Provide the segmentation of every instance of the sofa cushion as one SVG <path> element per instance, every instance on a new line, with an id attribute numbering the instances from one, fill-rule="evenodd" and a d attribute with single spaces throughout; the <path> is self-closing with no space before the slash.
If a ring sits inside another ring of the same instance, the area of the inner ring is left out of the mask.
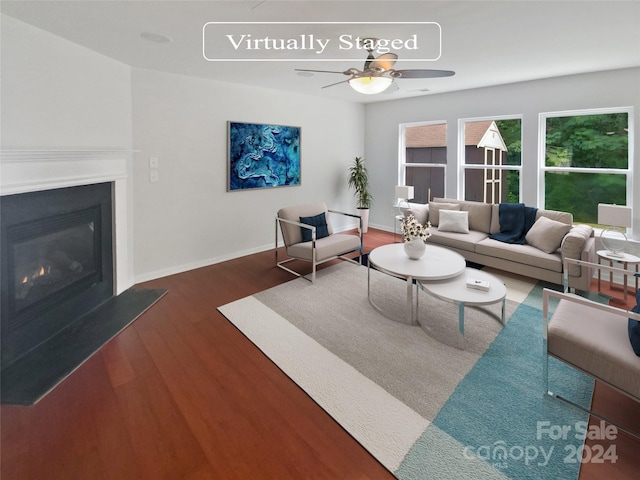
<path id="1" fill-rule="evenodd" d="M 556 221 L 571 225 L 573 224 L 573 216 L 571 213 L 551 210 L 550 210 L 538 209 L 536 216 L 536 220 L 543 216 L 551 219 Z"/>
<path id="2" fill-rule="evenodd" d="M 460 204 L 455 204 L 443 203 L 429 202 L 429 214 L 428 219 L 432 226 L 436 227 L 439 223 L 439 214 L 440 210 L 445 210 L 460 211 Z"/>
<path id="3" fill-rule="evenodd" d="M 437 203 L 447 203 L 460 205 L 460 211 L 469 211 L 469 229 L 487 233 L 491 233 L 492 208 L 492 204 L 474 201 L 462 201 L 453 199 L 436 197 L 433 201 Z"/>
<path id="4" fill-rule="evenodd" d="M 640 321 L 629 318 L 628 321 L 628 331 L 629 337 L 633 351 L 638 356 L 640 356 Z M 636 304 L 631 311 L 634 313 L 640 313 L 640 289 L 636 293 Z"/>
<path id="5" fill-rule="evenodd" d="M 473 230 L 470 230 L 468 234 L 457 233 L 440 231 L 436 229 L 431 229 L 432 235 L 428 240 L 428 242 L 436 245 L 441 245 L 447 248 L 453 248 L 464 251 L 475 252 L 477 243 L 487 238 L 487 234 Z"/>
<path id="6" fill-rule="evenodd" d="M 469 227 L 471 230 L 475 230 L 486 233 L 490 233 L 492 209 L 492 205 L 487 203 L 464 201 L 461 206 L 461 210 L 465 210 L 469 212 Z"/>
<path id="7" fill-rule="evenodd" d="M 475 247 L 476 253 L 493 257 L 500 258 L 505 260 L 523 264 L 561 273 L 562 271 L 562 263 L 560 254 L 555 252 L 550 254 L 530 245 L 510 244 L 498 241 L 490 238 L 486 238 L 478 242 Z M 517 273 L 517 265 L 514 265 L 513 271 Z"/>
<path id="8" fill-rule="evenodd" d="M 319 262 L 341 255 L 349 250 L 355 251 L 360 249 L 360 240 L 359 236 L 350 234 L 336 233 L 321 239 L 316 242 L 316 261 Z M 311 262 L 313 254 L 312 242 L 301 242 L 287 247 L 287 254 L 293 257 L 305 259 Z"/>
<path id="9" fill-rule="evenodd" d="M 415 219 L 422 225 L 424 225 L 427 223 L 429 215 L 429 205 L 415 205 L 410 208 L 405 210 L 404 213 L 405 217 L 413 214 Z"/>
<path id="10" fill-rule="evenodd" d="M 439 231 L 469 234 L 469 211 L 440 210 L 440 215 L 438 229 Z"/>
<path id="11" fill-rule="evenodd" d="M 494 234 L 500 232 L 499 213 L 499 204 L 493 204 L 491 205 L 492 209 L 490 229 L 489 233 Z"/>
<path id="12" fill-rule="evenodd" d="M 562 258 L 580 259 L 586 242 L 593 234 L 593 228 L 588 225 L 581 224 L 579 225 L 574 225 L 564 238 L 562 241 L 561 248 Z M 581 276 L 581 266 L 574 264 L 570 264 L 568 270 L 569 275 L 574 276 Z"/>
<path id="13" fill-rule="evenodd" d="M 323 238 L 329 236 L 328 228 L 326 220 L 326 216 L 324 212 L 317 215 L 305 217 L 299 217 L 301 223 L 312 226 L 316 227 L 316 239 Z M 300 227 L 301 229 L 302 238 L 304 242 L 312 240 L 312 230 L 304 227 Z"/>
<path id="14" fill-rule="evenodd" d="M 540 216 L 535 222 L 525 237 L 527 243 L 547 253 L 551 253 L 560 248 L 563 238 L 571 229 L 571 225 L 556 221 L 544 216 Z"/>

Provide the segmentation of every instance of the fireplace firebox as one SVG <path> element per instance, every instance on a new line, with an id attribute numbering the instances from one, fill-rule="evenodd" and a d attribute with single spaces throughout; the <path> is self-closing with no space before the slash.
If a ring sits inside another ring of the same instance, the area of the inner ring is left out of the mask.
<path id="1" fill-rule="evenodd" d="M 112 183 L 96 184 L 17 194 L 0 197 L 1 301 L 2 368 L 4 369 L 114 295 L 114 281 L 112 227 Z"/>

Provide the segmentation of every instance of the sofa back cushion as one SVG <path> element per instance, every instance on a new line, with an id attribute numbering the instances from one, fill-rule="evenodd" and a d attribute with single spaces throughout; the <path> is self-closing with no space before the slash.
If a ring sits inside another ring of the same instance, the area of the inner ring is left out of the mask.
<path id="1" fill-rule="evenodd" d="M 492 205 L 487 203 L 472 201 L 462 201 L 453 199 L 441 198 L 436 197 L 432 202 L 441 203 L 460 204 L 460 210 L 469 212 L 468 218 L 469 220 L 469 229 L 479 231 L 485 233 L 490 233 L 492 214 Z"/>
<path id="2" fill-rule="evenodd" d="M 573 223 L 573 216 L 571 213 L 549 210 L 538 209 L 536 216 L 536 220 L 543 216 L 556 221 L 570 225 L 574 224 Z"/>
<path id="3" fill-rule="evenodd" d="M 433 227 L 437 227 L 439 223 L 439 214 L 440 210 L 460 211 L 460 205 L 455 203 L 449 203 L 429 202 L 429 214 L 428 219 Z"/>

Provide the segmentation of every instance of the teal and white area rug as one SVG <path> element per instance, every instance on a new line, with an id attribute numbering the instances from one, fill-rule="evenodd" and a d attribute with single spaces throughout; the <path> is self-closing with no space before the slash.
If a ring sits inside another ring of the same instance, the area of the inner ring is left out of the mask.
<path id="1" fill-rule="evenodd" d="M 320 271 L 315 284 L 298 279 L 220 307 L 220 312 L 399 479 L 507 479 L 577 479 L 587 415 L 544 394 L 542 335 L 542 286 L 502 272 L 491 272 L 507 285 L 507 323 L 503 328 L 498 319 L 500 304 L 480 309 L 466 308 L 464 351 L 459 348 L 457 306 L 419 293 L 419 327 L 392 320 L 374 310 L 367 298 L 367 268 L 344 263 Z M 406 283 L 371 269 L 371 292 L 376 302 L 390 314 L 406 318 Z M 594 383 L 587 377 L 553 360 L 550 365 L 552 389 L 588 407 Z"/>

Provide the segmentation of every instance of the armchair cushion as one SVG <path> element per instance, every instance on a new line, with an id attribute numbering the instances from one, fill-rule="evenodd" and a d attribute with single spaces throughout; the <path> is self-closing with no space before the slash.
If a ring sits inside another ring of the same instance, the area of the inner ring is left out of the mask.
<path id="1" fill-rule="evenodd" d="M 308 204 L 293 206 L 280 209 L 276 217 L 295 222 L 300 222 L 300 217 L 308 217 L 315 216 L 321 213 L 325 214 L 329 236 L 333 231 L 329 217 L 327 215 L 328 210 L 325 203 Z M 286 246 L 292 245 L 303 241 L 301 232 L 302 228 L 298 225 L 287 223 L 281 223 L 283 239 Z"/>
<path id="2" fill-rule="evenodd" d="M 628 331 L 630 342 L 635 354 L 640 357 L 640 321 L 635 320 L 630 318 L 628 321 Z M 640 313 L 640 289 L 636 293 L 636 304 L 631 311 L 634 313 Z"/>
<path id="3" fill-rule="evenodd" d="M 323 212 L 315 216 L 299 217 L 301 223 L 316 227 L 316 239 L 323 238 L 329 236 L 328 226 L 327 224 L 325 212 Z M 305 242 L 312 240 L 312 230 L 308 228 L 301 227 L 302 240 Z"/>
<path id="4" fill-rule="evenodd" d="M 638 358 L 627 348 L 623 348 L 628 341 L 625 329 L 626 320 L 625 316 L 595 310 L 590 306 L 579 304 L 562 299 L 558 304 L 548 327 L 548 352 L 554 356 L 587 372 L 591 375 L 601 379 L 632 395 L 636 398 L 640 398 L 640 379 Z"/>

